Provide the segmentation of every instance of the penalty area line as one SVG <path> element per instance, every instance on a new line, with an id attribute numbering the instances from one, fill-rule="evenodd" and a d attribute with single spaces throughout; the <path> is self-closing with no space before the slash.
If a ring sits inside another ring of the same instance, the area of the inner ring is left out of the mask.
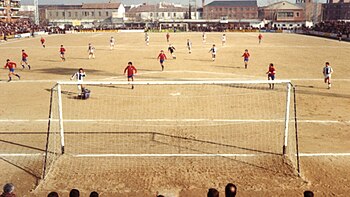
<path id="1" fill-rule="evenodd" d="M 72 156 L 75 157 L 219 157 L 217 156 L 226 157 L 250 157 L 261 156 L 265 154 L 76 154 Z"/>
<path id="2" fill-rule="evenodd" d="M 252 157 L 267 156 L 271 154 L 269 154 L 67 154 L 76 157 L 128 157 Z M 300 158 L 301 157 L 346 157 L 350 156 L 350 153 L 299 153 Z M 42 153 L 0 153 L 0 157 L 21 157 L 42 156 L 46 154 Z"/>

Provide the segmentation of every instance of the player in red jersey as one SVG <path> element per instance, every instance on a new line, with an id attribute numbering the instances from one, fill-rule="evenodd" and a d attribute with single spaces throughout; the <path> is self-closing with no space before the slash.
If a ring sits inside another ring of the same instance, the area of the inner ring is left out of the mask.
<path id="1" fill-rule="evenodd" d="M 124 74 L 127 73 L 127 77 L 129 82 L 131 78 L 132 81 L 134 81 L 134 76 L 137 72 L 137 70 L 132 64 L 132 62 L 128 62 L 128 66 L 124 69 Z M 134 89 L 134 85 L 133 84 L 131 88 Z"/>
<path id="2" fill-rule="evenodd" d="M 168 32 L 166 35 L 167 42 L 169 42 L 170 36 L 170 34 Z"/>
<path id="3" fill-rule="evenodd" d="M 163 50 L 161 50 L 159 56 L 158 54 L 157 61 L 159 58 L 160 61 L 160 65 L 161 63 L 162 72 L 164 69 L 164 63 L 163 65 L 164 62 L 167 58 Z"/>
<path id="4" fill-rule="evenodd" d="M 63 62 L 64 61 L 66 60 L 64 54 L 65 56 L 66 49 L 62 46 L 64 45 L 61 45 L 60 50 L 60 56 Z"/>
<path id="5" fill-rule="evenodd" d="M 246 50 L 245 48 L 245 51 L 243 55 L 241 56 L 244 57 L 245 69 L 247 69 L 249 59 L 250 55 L 247 48 Z"/>
<path id="6" fill-rule="evenodd" d="M 44 49 L 45 47 L 45 40 L 42 36 L 40 40 L 43 47 Z"/>
<path id="7" fill-rule="evenodd" d="M 263 37 L 262 34 L 260 34 L 258 35 L 259 45 L 261 42 Z"/>
<path id="8" fill-rule="evenodd" d="M 17 66 L 15 62 L 13 62 L 8 59 L 7 60 L 5 67 L 4 65 L 5 70 L 7 68 L 9 69 L 9 73 L 8 75 L 9 79 L 8 82 L 10 82 L 12 80 L 11 75 L 14 75 L 18 77 L 18 79 L 20 79 L 20 75 L 16 74 L 15 71 L 16 66 Z"/>
<path id="9" fill-rule="evenodd" d="M 21 64 L 23 69 L 25 69 L 25 68 L 24 64 L 28 66 L 29 70 L 31 69 L 30 65 L 28 63 L 28 59 L 27 61 L 28 56 L 25 51 L 26 50 L 22 49 L 22 57 Z"/>
<path id="10" fill-rule="evenodd" d="M 269 67 L 269 68 L 267 72 L 266 73 L 268 76 L 268 80 L 273 80 L 271 81 L 275 80 L 275 77 L 276 71 L 272 62 L 271 64 L 270 62 Z M 269 84 L 269 88 L 272 89 L 274 89 L 274 83 L 270 83 L 272 84 Z"/>

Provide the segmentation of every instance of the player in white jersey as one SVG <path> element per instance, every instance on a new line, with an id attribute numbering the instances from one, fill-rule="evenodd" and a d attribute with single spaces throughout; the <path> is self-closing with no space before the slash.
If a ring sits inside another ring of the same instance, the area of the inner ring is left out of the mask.
<path id="1" fill-rule="evenodd" d="M 147 32 L 145 35 L 145 37 L 146 45 L 149 46 L 150 37 L 149 36 Z"/>
<path id="2" fill-rule="evenodd" d="M 222 36 L 222 46 L 225 46 L 226 42 L 226 35 L 224 33 Z"/>
<path id="3" fill-rule="evenodd" d="M 93 44 L 89 43 L 88 48 L 89 59 L 91 59 L 91 56 L 94 60 L 95 58 L 95 52 L 94 54 L 95 48 L 91 45 Z"/>
<path id="4" fill-rule="evenodd" d="M 187 46 L 189 53 L 190 55 L 192 51 L 192 43 L 188 38 L 187 40 Z"/>
<path id="5" fill-rule="evenodd" d="M 331 87 L 331 74 L 333 73 L 333 69 L 332 68 L 329 64 L 329 62 L 326 62 L 325 65 L 324 69 L 323 67 L 324 82 L 328 84 L 328 89 L 332 88 Z"/>
<path id="6" fill-rule="evenodd" d="M 86 76 L 86 75 L 83 68 L 81 68 L 77 71 L 79 72 L 74 73 L 71 77 L 71 81 L 72 80 L 75 78 L 77 81 L 78 82 L 83 82 L 83 81 Z M 81 92 L 83 88 L 83 85 L 82 84 L 78 84 L 78 90 Z"/>
<path id="7" fill-rule="evenodd" d="M 207 37 L 205 32 L 203 32 L 202 35 L 202 41 L 204 45 L 206 43 L 206 39 Z"/>
<path id="8" fill-rule="evenodd" d="M 217 49 L 214 43 L 213 46 L 209 51 L 209 54 L 211 51 L 212 55 L 212 60 L 215 61 L 216 57 Z"/>
<path id="9" fill-rule="evenodd" d="M 115 40 L 113 36 L 110 38 L 110 49 L 113 50 L 115 45 Z"/>

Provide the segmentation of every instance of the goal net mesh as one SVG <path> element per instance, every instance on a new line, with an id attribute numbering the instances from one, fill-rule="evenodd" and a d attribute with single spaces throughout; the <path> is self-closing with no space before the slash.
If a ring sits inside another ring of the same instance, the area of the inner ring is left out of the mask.
<path id="1" fill-rule="evenodd" d="M 285 123 L 287 104 L 287 83 L 276 83 L 273 90 L 269 88 L 269 83 L 230 83 L 224 82 L 213 84 L 136 84 L 133 90 L 128 83 L 111 85 L 95 84 L 87 84 L 83 86 L 91 91 L 90 98 L 85 100 L 78 97 L 79 91 L 76 84 L 61 84 L 61 88 L 64 141 L 65 154 L 61 153 L 61 140 L 59 122 L 59 103 L 57 87 L 54 88 L 52 105 L 50 129 L 48 140 L 46 163 L 46 174 L 57 159 L 65 160 L 69 167 L 76 165 L 83 169 L 84 173 L 89 173 L 105 164 L 108 169 L 108 162 L 115 161 L 119 169 L 128 169 L 139 168 L 153 162 L 161 162 L 163 158 L 176 169 L 176 162 L 183 160 L 189 161 L 204 157 L 207 164 L 200 165 L 226 165 L 228 158 L 248 165 L 277 172 L 287 171 L 294 177 L 296 170 L 296 141 L 293 110 L 290 110 L 289 131 L 287 138 L 288 144 L 285 156 L 283 152 Z M 92 165 L 92 161 L 96 164 L 100 161 L 100 165 Z M 293 107 L 293 98 L 289 107 Z"/>

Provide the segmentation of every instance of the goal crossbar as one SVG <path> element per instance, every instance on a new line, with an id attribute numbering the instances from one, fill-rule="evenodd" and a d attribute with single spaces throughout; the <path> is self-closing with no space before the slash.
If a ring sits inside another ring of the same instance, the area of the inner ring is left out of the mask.
<path id="1" fill-rule="evenodd" d="M 289 80 L 255 80 L 235 81 L 230 80 L 232 81 L 136 81 L 132 82 L 124 81 L 85 81 L 81 82 L 73 81 L 57 81 L 57 85 L 80 85 L 78 84 L 87 85 L 139 85 L 197 85 L 205 85 L 226 84 L 284 84 L 291 83 L 291 81 Z"/>

